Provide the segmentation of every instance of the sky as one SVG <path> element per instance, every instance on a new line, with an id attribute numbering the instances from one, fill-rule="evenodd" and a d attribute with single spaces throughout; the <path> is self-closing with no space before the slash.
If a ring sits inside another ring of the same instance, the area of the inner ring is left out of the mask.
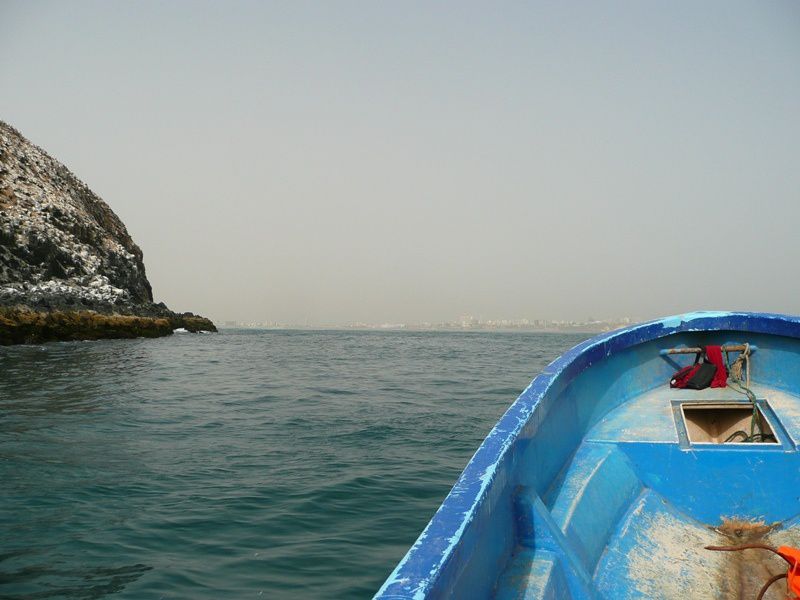
<path id="1" fill-rule="evenodd" d="M 800 2 L 639 2 L 160 2 L 0 0 L 0 116 L 67 166 L 114 209 L 142 249 L 156 300 L 217 319 L 319 324 L 441 321 L 471 315 L 482 318 L 578 319 L 623 317 L 648 318 L 694 310 L 753 310 L 800 314 Z"/>

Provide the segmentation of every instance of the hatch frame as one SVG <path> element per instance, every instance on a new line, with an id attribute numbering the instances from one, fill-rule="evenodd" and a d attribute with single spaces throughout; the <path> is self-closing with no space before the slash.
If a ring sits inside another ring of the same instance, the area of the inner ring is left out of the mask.
<path id="1" fill-rule="evenodd" d="M 714 398 L 684 398 L 670 400 L 675 425 L 678 437 L 679 446 L 683 449 L 702 450 L 759 450 L 793 452 L 795 448 L 780 420 L 766 398 L 757 398 L 755 402 L 760 413 L 767 423 L 778 442 L 732 442 L 724 443 L 709 441 L 692 441 L 689 436 L 685 421 L 684 406 L 689 405 L 699 406 L 742 408 L 752 406 L 748 399 Z"/>

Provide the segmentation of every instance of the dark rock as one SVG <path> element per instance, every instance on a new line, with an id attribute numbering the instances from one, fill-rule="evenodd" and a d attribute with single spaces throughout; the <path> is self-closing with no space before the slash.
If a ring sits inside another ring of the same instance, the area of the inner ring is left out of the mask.
<path id="1" fill-rule="evenodd" d="M 193 331 L 217 331 L 210 320 L 187 313 L 175 314 L 162 302 L 154 303 L 151 286 L 146 276 L 142 252 L 129 235 L 124 225 L 110 207 L 64 166 L 22 136 L 16 129 L 0 120 L 0 311 L 0 343 L 17 343 L 21 340 L 78 339 L 97 339 L 101 337 L 129 337 L 138 331 L 143 335 L 163 335 L 178 327 Z M 12 333 L 14 318 L 19 320 L 17 333 Z M 149 324 L 131 317 L 150 319 Z"/>

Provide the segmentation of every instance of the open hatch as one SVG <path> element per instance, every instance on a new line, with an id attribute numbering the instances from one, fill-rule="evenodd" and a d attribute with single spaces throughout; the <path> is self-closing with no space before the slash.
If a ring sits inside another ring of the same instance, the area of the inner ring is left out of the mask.
<path id="1" fill-rule="evenodd" d="M 703 403 L 695 402 L 682 402 L 680 406 L 685 428 L 690 443 L 724 444 L 733 443 L 778 444 L 777 438 L 771 425 L 759 406 L 748 403 L 732 402 Z"/>

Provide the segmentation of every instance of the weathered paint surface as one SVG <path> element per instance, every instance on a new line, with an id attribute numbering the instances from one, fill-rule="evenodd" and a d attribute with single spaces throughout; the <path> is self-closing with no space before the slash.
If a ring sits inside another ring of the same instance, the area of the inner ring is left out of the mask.
<path id="1" fill-rule="evenodd" d="M 731 557 L 719 557 L 698 548 L 723 536 L 708 528 L 723 517 L 783 522 L 783 531 L 771 534 L 797 538 L 800 509 L 800 453 L 795 451 L 800 429 L 800 319 L 779 315 L 743 313 L 691 313 L 636 326 L 589 339 L 557 359 L 527 387 L 488 435 L 425 530 L 377 594 L 376 598 L 591 598 L 688 597 L 733 597 L 735 583 L 721 588 L 724 570 L 736 567 Z M 776 447 L 717 448 L 680 447 L 670 403 L 677 397 L 664 387 L 680 358 L 659 355 L 665 347 L 747 342 L 759 347 L 751 373 L 785 430 L 785 443 Z M 740 575 L 740 587 L 757 584 Z M 663 559 L 659 570 L 648 557 Z"/>

